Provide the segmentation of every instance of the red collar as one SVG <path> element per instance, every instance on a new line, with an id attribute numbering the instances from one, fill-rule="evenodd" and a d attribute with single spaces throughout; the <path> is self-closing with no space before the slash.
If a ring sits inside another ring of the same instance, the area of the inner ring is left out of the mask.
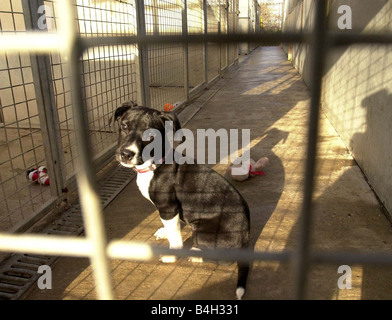
<path id="1" fill-rule="evenodd" d="M 144 168 L 138 169 L 136 167 L 132 168 L 135 169 L 133 170 L 139 173 L 145 173 L 150 171 L 154 171 L 157 167 L 154 162 L 148 166 Z"/>
<path id="2" fill-rule="evenodd" d="M 144 173 L 156 170 L 156 168 L 159 166 L 152 162 L 151 164 L 145 167 L 139 169 L 135 167 L 133 168 L 134 170 L 135 171 L 139 173 Z M 170 149 L 166 154 L 158 163 L 158 164 L 162 164 L 167 157 L 169 153 L 170 152 L 174 150 Z"/>

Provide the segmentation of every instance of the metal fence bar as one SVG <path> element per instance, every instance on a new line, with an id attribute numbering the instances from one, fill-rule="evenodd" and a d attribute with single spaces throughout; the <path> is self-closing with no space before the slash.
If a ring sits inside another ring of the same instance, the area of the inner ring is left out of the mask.
<path id="1" fill-rule="evenodd" d="M 250 35 L 252 34 L 239 34 L 239 33 L 223 35 L 212 34 L 204 35 L 200 35 L 190 34 L 186 37 L 181 35 L 141 36 L 133 36 L 101 37 L 89 38 L 83 39 L 88 47 L 99 44 L 103 45 L 141 43 L 171 43 L 175 42 L 198 43 L 205 43 L 209 42 L 222 43 L 228 42 L 229 43 L 252 42 L 260 43 L 267 42 L 271 44 L 290 43 L 312 43 L 312 33 L 305 33 L 289 32 L 291 33 L 273 34 L 265 33 Z M 327 35 L 325 41 L 330 46 L 338 46 L 354 44 L 392 44 L 392 34 L 374 34 L 352 33 L 351 36 L 331 33 Z"/>
<path id="2" fill-rule="evenodd" d="M 185 101 L 189 101 L 189 62 L 188 64 L 189 56 L 189 48 L 188 43 L 184 43 L 183 45 L 184 67 L 184 89 Z M 187 12 L 187 0 L 183 0 L 182 19 L 182 35 L 186 37 L 188 34 Z"/>
<path id="3" fill-rule="evenodd" d="M 139 57 L 139 61 L 138 65 L 139 69 L 139 78 L 141 98 L 141 105 L 151 107 L 150 85 L 149 76 L 148 53 L 148 47 L 147 43 L 138 43 Z M 136 6 L 137 30 L 137 38 L 144 37 L 146 36 L 146 30 L 145 13 L 144 0 L 135 0 Z"/>
<path id="4" fill-rule="evenodd" d="M 190 34 L 186 36 L 179 35 L 143 36 L 100 36 L 82 39 L 86 47 L 93 47 L 99 45 L 130 44 L 146 44 L 186 42 L 187 43 L 205 43 L 209 42 L 224 43 L 254 42 L 259 43 L 267 42 L 272 44 L 289 43 L 310 43 L 312 38 L 312 34 L 295 33 L 270 34 L 266 33 L 253 35 L 247 34 L 240 34 L 219 35 L 212 34 L 204 35 L 196 35 Z M 63 50 L 64 45 L 59 46 L 59 40 L 53 41 L 53 39 L 58 39 L 58 36 L 52 34 L 44 35 L 40 32 L 27 32 L 22 34 L 14 34 L 18 41 L 11 41 L 13 37 L 9 34 L 5 34 L 0 37 L 0 52 L 43 52 Z M 344 35 L 331 33 L 327 35 L 325 41 L 330 46 L 345 46 L 353 44 L 392 44 L 392 34 L 372 34 L 356 33 L 354 32 L 350 35 Z M 37 47 L 35 43 L 40 42 L 49 42 L 43 47 Z"/>
<path id="5" fill-rule="evenodd" d="M 219 58 L 219 71 L 218 73 L 220 74 L 222 70 L 222 44 L 219 44 L 219 54 L 218 52 Z M 221 35 L 222 35 L 221 28 L 221 7 L 219 2 L 219 13 L 218 30 L 218 34 Z"/>
<path id="6" fill-rule="evenodd" d="M 106 236 L 103 223 L 102 210 L 95 180 L 95 175 L 93 163 L 91 156 L 91 146 L 86 128 L 88 124 L 82 101 L 82 96 L 80 70 L 79 62 L 82 52 L 81 47 L 76 38 L 70 57 L 72 98 L 75 118 L 75 125 L 77 129 L 78 146 L 80 161 L 80 171 L 78 172 L 77 179 L 79 194 L 85 225 L 86 235 L 92 245 L 92 252 L 90 257 L 97 288 L 98 297 L 102 299 L 112 299 L 113 297 L 111 286 L 109 266 L 105 253 L 106 243 Z"/>
<path id="7" fill-rule="evenodd" d="M 238 2 L 233 1 L 234 6 L 233 13 L 233 34 L 236 34 L 239 27 L 239 23 L 238 18 L 236 20 L 237 14 L 237 13 L 239 10 L 239 6 Z M 238 53 L 238 46 L 239 42 L 235 42 L 234 45 L 234 52 L 237 53 Z M 234 61 L 238 61 L 238 54 L 236 54 L 235 57 Z"/>
<path id="8" fill-rule="evenodd" d="M 58 34 L 43 34 L 42 32 L 34 31 L 18 33 L 7 33 L 3 34 L 0 38 L 0 52 L 8 52 L 12 51 L 38 53 L 46 53 L 50 51 L 66 50 L 67 46 L 61 39 Z M 39 47 L 36 43 L 40 43 Z"/>
<path id="9" fill-rule="evenodd" d="M 274 252 L 254 252 L 253 250 L 237 249 L 222 249 L 197 251 L 186 249 L 171 249 L 170 248 L 132 241 L 114 240 L 108 243 L 106 247 L 106 258 L 145 261 L 149 261 L 161 255 L 175 255 L 178 257 L 201 257 L 208 259 L 226 261 L 251 261 L 256 260 L 288 262 L 292 254 L 290 251 Z M 91 240 L 78 237 L 70 237 L 62 238 L 58 236 L 46 235 L 36 235 L 32 234 L 18 235 L 0 234 L 0 251 L 36 254 L 87 257 L 95 257 L 94 246 Z"/>
<path id="10" fill-rule="evenodd" d="M 81 47 L 76 38 L 70 55 L 71 73 L 71 86 L 76 128 L 77 128 L 78 147 L 80 160 L 80 170 L 77 176 L 77 181 L 87 237 L 92 244 L 92 253 L 90 257 L 96 282 L 98 297 L 102 299 L 112 299 L 113 297 L 111 286 L 109 266 L 105 253 L 106 243 L 106 236 L 103 223 L 102 210 L 95 180 L 95 175 L 93 163 L 91 156 L 89 137 L 86 128 L 88 124 L 82 101 L 82 92 L 81 87 L 82 83 L 80 75 L 80 59 L 82 52 Z"/>
<path id="11" fill-rule="evenodd" d="M 66 1 L 60 1 L 61 7 L 59 6 L 60 11 L 64 17 L 64 25 L 61 27 L 67 27 L 70 44 L 67 51 L 69 57 L 70 69 L 71 90 L 75 122 L 78 151 L 79 151 L 80 165 L 79 171 L 77 175 L 77 180 L 80 200 L 85 226 L 86 236 L 91 245 L 91 253 L 90 258 L 96 285 L 97 294 L 100 299 L 113 299 L 114 295 L 112 289 L 109 264 L 106 254 L 106 235 L 104 227 L 101 204 L 95 179 L 95 174 L 91 150 L 91 143 L 89 139 L 87 114 L 83 104 L 83 98 L 80 59 L 85 48 L 82 46 L 74 24 L 74 20 L 72 2 Z"/>
<path id="12" fill-rule="evenodd" d="M 188 69 L 189 89 L 189 93 L 191 99 L 193 97 L 206 87 L 204 56 L 205 52 L 205 44 L 199 43 L 201 44 L 188 44 Z M 187 16 L 188 34 L 203 34 L 204 30 L 204 19 L 203 0 L 187 0 Z"/>
<path id="13" fill-rule="evenodd" d="M 204 81 L 207 87 L 208 83 L 208 44 L 207 42 L 203 42 L 204 46 L 204 56 L 203 54 L 204 60 Z M 203 11 L 204 33 L 203 37 L 207 37 L 208 35 L 208 24 L 207 19 L 208 15 L 207 8 L 207 0 L 203 0 Z M 190 35 L 189 34 L 187 38 L 189 39 Z"/>
<path id="14" fill-rule="evenodd" d="M 327 20 L 326 9 L 326 0 L 317 0 L 316 7 L 315 23 L 313 33 L 313 39 L 311 45 L 312 63 L 311 68 L 312 72 L 311 77 L 311 99 L 309 116 L 307 150 L 304 185 L 304 193 L 301 212 L 299 222 L 299 230 L 298 248 L 297 248 L 294 262 L 295 270 L 295 299 L 303 299 L 305 295 L 307 280 L 307 275 L 310 265 L 310 245 L 312 214 L 312 208 L 314 184 L 314 179 L 316 160 L 319 125 L 319 118 L 322 80 L 325 54 L 326 48 L 325 44 L 326 24 Z"/>
<path id="15" fill-rule="evenodd" d="M 174 255 L 178 257 L 187 257 L 191 256 L 214 260 L 227 261 L 239 260 L 246 262 L 259 260 L 266 261 L 271 261 L 290 262 L 295 255 L 295 251 L 285 250 L 277 252 L 263 251 L 256 251 L 241 249 L 222 249 L 197 251 L 186 249 L 170 249 L 166 247 L 158 246 L 134 241 L 118 240 L 111 240 L 106 247 L 106 254 L 108 258 L 113 259 L 135 260 L 140 261 L 149 261 L 158 256 L 163 255 Z M 49 235 L 27 234 L 19 235 L 0 233 L 0 251 L 36 254 L 68 256 L 89 257 L 93 255 L 93 247 L 90 240 L 71 236 L 64 237 Z M 363 253 L 341 252 L 332 252 L 314 251 L 309 255 L 311 263 L 318 264 L 354 264 L 373 265 L 392 266 L 392 254 L 388 254 L 384 252 Z"/>
<path id="16" fill-rule="evenodd" d="M 12 234 L 0 233 L 0 251 L 8 252 L 37 254 L 48 255 L 67 256 L 90 257 L 92 250 L 91 241 L 78 237 L 70 237 L 72 236 L 65 237 L 49 235 L 25 234 L 16 235 Z"/>
<path id="17" fill-rule="evenodd" d="M 369 265 L 388 266 L 392 266 L 392 255 L 383 252 L 373 253 L 363 253 L 341 252 L 313 252 L 310 256 L 312 264 L 336 264 L 340 265 L 344 264 L 349 265 L 359 265 L 364 264 Z"/>
<path id="18" fill-rule="evenodd" d="M 226 35 L 230 34 L 229 16 L 229 6 L 230 6 L 229 2 L 230 2 L 229 0 L 225 0 L 226 6 L 225 4 L 226 11 L 225 9 L 226 17 L 226 26 L 225 24 L 226 31 Z M 226 67 L 229 68 L 230 64 L 231 64 L 229 60 L 229 45 L 230 44 L 226 43 Z"/>

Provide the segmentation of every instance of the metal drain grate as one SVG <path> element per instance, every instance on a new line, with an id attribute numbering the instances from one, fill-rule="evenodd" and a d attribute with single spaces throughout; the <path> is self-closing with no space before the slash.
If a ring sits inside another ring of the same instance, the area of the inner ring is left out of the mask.
<path id="1" fill-rule="evenodd" d="M 36 282 L 40 275 L 37 272 L 39 266 L 44 265 L 51 265 L 59 257 L 53 256 L 45 256 L 25 254 L 14 254 L 0 265 L 0 300 L 15 300 L 19 298 Z M 117 167 L 112 173 L 99 182 L 98 188 L 102 206 L 103 208 L 107 207 L 110 203 L 129 183 L 135 176 L 132 169 L 121 167 Z M 58 219 L 43 230 L 42 233 L 46 234 L 63 235 L 70 235 L 77 236 L 82 235 L 84 230 L 83 221 L 80 204 L 76 202 L 72 207 L 60 215 Z"/>

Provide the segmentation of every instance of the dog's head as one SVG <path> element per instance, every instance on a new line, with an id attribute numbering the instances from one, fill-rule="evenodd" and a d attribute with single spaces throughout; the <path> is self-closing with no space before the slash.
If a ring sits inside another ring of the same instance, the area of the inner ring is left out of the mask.
<path id="1" fill-rule="evenodd" d="M 165 130 L 165 122 L 170 121 L 173 125 L 173 131 L 181 129 L 179 121 L 175 114 L 171 112 L 163 112 L 150 108 L 139 106 L 133 102 L 124 102 L 115 112 L 113 118 L 114 122 L 118 124 L 119 130 L 118 144 L 116 152 L 116 158 L 123 166 L 130 167 L 139 166 L 146 162 L 145 155 L 143 157 L 143 150 L 155 139 L 159 139 L 154 143 L 160 143 L 162 152 L 164 152 L 166 139 Z M 153 149 L 151 156 L 156 160 Z"/>

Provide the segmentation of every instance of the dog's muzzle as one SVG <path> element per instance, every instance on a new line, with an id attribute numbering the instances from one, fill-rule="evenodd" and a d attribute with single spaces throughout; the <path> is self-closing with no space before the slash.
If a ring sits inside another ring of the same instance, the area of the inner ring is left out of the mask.
<path id="1" fill-rule="evenodd" d="M 128 163 L 130 163 L 134 157 L 135 156 L 135 152 L 132 151 L 125 148 L 124 148 L 120 151 L 119 155 L 120 155 L 121 162 Z"/>

